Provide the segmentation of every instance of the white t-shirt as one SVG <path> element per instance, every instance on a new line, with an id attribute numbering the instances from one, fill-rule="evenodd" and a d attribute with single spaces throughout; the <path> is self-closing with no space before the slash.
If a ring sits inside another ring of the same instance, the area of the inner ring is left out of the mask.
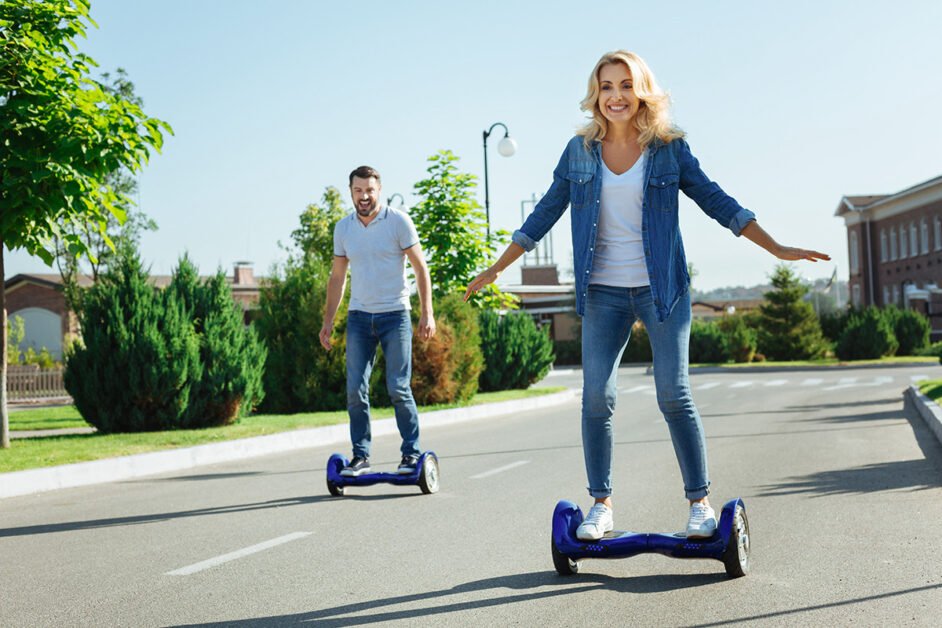
<path id="1" fill-rule="evenodd" d="M 353 212 L 337 222 L 334 231 L 334 256 L 348 257 L 351 276 L 351 296 L 349 310 L 357 310 L 375 314 L 410 309 L 410 291 L 407 280 L 405 265 L 405 250 L 420 242 L 414 225 L 408 214 L 393 208 L 383 207 L 366 227 Z"/>
<path id="2" fill-rule="evenodd" d="M 588 283 L 620 287 L 643 287 L 650 283 L 645 261 L 642 237 L 642 206 L 646 155 L 644 152 L 629 170 L 619 175 L 614 174 L 602 161 L 602 180 L 599 220 L 592 271 Z"/>

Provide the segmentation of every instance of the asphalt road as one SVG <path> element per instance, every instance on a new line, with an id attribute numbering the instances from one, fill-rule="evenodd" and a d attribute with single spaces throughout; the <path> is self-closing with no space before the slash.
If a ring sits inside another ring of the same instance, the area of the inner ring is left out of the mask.
<path id="1" fill-rule="evenodd" d="M 580 574 L 564 579 L 553 570 L 549 549 L 551 515 L 557 500 L 567 497 L 588 508 L 579 432 L 579 402 L 552 409 L 425 430 L 422 444 L 441 456 L 442 491 L 428 497 L 413 487 L 348 488 L 345 498 L 328 497 L 323 476 L 330 449 L 317 449 L 202 468 L 190 472 L 0 500 L 0 626 L 119 626 L 442 625 L 720 626 L 725 625 L 937 626 L 942 606 L 942 448 L 914 412 L 904 408 L 901 393 L 915 378 L 942 376 L 942 367 L 906 368 L 694 375 L 691 383 L 707 430 L 714 506 L 738 496 L 745 500 L 752 533 L 753 573 L 729 581 L 720 562 L 647 555 L 627 559 L 583 561 Z M 635 367 L 621 370 L 616 414 L 615 519 L 617 529 L 674 532 L 686 523 L 686 503 L 666 427 L 656 407 L 652 377 Z M 391 470 L 398 461 L 398 440 L 386 437 L 374 444 L 374 468 Z M 546 383 L 579 386 L 580 373 L 555 373 Z"/>

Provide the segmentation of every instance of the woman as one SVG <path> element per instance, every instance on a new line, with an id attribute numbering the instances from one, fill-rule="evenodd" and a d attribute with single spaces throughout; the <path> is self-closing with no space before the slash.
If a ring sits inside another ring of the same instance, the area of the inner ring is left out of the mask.
<path id="1" fill-rule="evenodd" d="M 691 509 L 686 529 L 688 538 L 710 537 L 716 529 L 715 514 L 708 501 L 709 485 L 705 440 L 700 417 L 691 396 L 688 375 L 689 334 L 691 317 L 688 270 L 678 223 L 678 193 L 683 190 L 705 213 L 738 236 L 743 235 L 781 260 L 829 260 L 827 254 L 780 245 L 757 224 L 754 213 L 742 207 L 704 174 L 679 129 L 670 122 L 668 99 L 642 58 L 625 50 L 604 54 L 592 71 L 582 108 L 593 116 L 568 144 L 557 166 L 551 187 L 519 230 L 499 260 L 469 283 L 465 299 L 493 281 L 512 263 L 537 243 L 571 205 L 577 315 L 582 316 L 583 378 L 582 436 L 589 494 L 596 500 L 576 534 L 582 540 L 597 540 L 613 528 L 611 475 L 613 444 L 612 417 L 616 399 L 616 371 L 636 318 L 643 322 L 650 337 L 658 405 L 666 418 Z"/>

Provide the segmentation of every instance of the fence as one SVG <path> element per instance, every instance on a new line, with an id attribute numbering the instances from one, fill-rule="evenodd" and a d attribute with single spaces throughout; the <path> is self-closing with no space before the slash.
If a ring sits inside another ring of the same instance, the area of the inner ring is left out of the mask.
<path id="1" fill-rule="evenodd" d="M 64 367 L 43 370 L 35 365 L 9 365 L 7 373 L 7 389 L 9 401 L 37 400 L 66 397 L 70 396 L 64 387 L 63 378 Z"/>

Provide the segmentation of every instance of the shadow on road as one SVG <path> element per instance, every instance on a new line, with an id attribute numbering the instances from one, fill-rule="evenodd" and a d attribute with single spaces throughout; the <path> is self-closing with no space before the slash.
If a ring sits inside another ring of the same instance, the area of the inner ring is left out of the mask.
<path id="1" fill-rule="evenodd" d="M 600 574 L 585 574 L 563 579 L 554 572 L 541 571 L 479 580 L 440 590 L 364 601 L 301 613 L 221 622 L 186 625 L 207 627 L 238 626 L 279 626 L 314 622 L 320 626 L 350 626 L 402 620 L 417 620 L 452 613 L 506 605 L 594 591 L 609 591 L 640 594 L 664 592 L 717 584 L 727 581 L 725 574 L 652 575 L 629 578 L 617 578 Z M 440 600 L 449 596 L 480 592 L 495 591 L 486 599 L 439 604 Z M 398 604 L 428 603 L 423 606 L 397 610 L 383 610 Z M 500 595 L 501 588 L 522 592 Z"/>
<path id="2" fill-rule="evenodd" d="M 793 494 L 815 494 L 822 496 L 841 494 L 859 494 L 902 489 L 923 490 L 942 486 L 942 447 L 909 402 L 898 410 L 860 415 L 825 417 L 811 420 L 845 423 L 893 419 L 909 421 L 915 438 L 923 454 L 923 459 L 877 463 L 854 468 L 830 470 L 792 478 L 763 488 L 759 495 L 766 496 L 777 496 Z"/>
<path id="3" fill-rule="evenodd" d="M 185 518 L 237 513 L 293 506 L 300 506 L 324 502 L 348 500 L 374 501 L 405 498 L 421 496 L 421 493 L 394 493 L 377 495 L 348 495 L 342 498 L 337 498 L 325 495 L 307 496 L 277 499 L 245 504 L 212 507 L 164 513 L 156 513 L 118 517 L 25 526 L 9 528 L 0 528 L 0 538 L 73 531 L 120 526 L 135 525 Z"/>

